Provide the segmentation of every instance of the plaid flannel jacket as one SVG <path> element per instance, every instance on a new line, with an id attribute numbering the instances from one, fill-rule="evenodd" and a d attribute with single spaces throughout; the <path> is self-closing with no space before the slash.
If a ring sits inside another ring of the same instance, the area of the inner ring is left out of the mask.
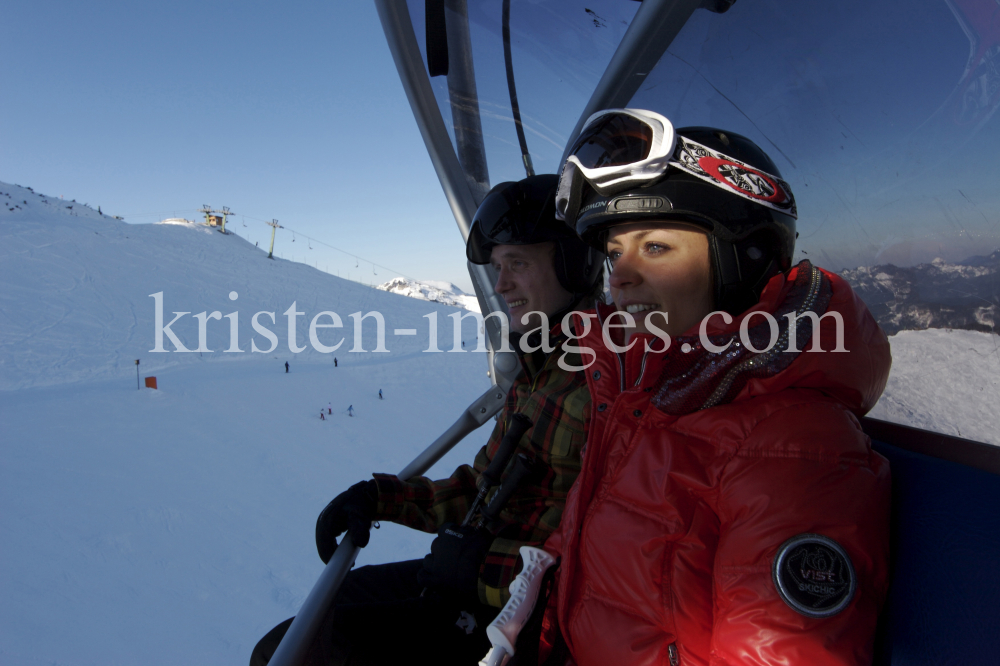
<path id="1" fill-rule="evenodd" d="M 374 474 L 380 492 L 375 518 L 394 522 L 427 532 L 435 532 L 446 522 L 461 523 L 477 495 L 476 480 L 487 467 L 498 449 L 511 414 L 522 412 L 534 423 L 521 439 L 512 461 L 521 452 L 540 462 L 544 472 L 520 487 L 499 516 L 503 523 L 480 569 L 479 594 L 482 603 L 501 608 L 509 597 L 508 586 L 519 571 L 519 548 L 523 545 L 540 546 L 558 526 L 568 492 L 580 471 L 580 455 L 586 441 L 587 425 L 590 419 L 590 397 L 583 372 L 564 371 L 556 363 L 562 354 L 561 339 L 555 339 L 556 350 L 547 356 L 541 351 L 520 355 L 523 371 L 508 393 L 506 404 L 487 444 L 479 451 L 472 466 L 462 465 L 447 479 L 433 481 L 425 477 L 416 477 L 403 484 L 395 475 Z M 566 354 L 566 364 L 582 366 L 579 355 Z"/>

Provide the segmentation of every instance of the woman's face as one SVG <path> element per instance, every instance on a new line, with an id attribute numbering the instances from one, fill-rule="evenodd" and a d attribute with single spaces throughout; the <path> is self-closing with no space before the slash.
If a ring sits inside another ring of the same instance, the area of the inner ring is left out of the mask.
<path id="1" fill-rule="evenodd" d="M 713 311 L 713 286 L 708 249 L 708 235 L 695 227 L 679 223 L 654 221 L 623 224 L 612 228 L 607 243 L 607 254 L 613 266 L 610 276 L 611 295 L 618 309 L 631 313 L 636 321 L 635 329 L 625 329 L 626 339 L 636 333 L 653 333 L 645 325 L 649 311 L 668 312 L 666 323 L 662 314 L 652 314 L 651 323 L 673 337 L 684 333 Z"/>

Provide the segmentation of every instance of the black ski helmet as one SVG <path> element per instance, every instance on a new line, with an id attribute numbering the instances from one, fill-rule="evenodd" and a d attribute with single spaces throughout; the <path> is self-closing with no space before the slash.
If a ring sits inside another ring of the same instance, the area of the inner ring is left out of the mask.
<path id="1" fill-rule="evenodd" d="M 734 193 L 727 193 L 724 187 L 672 166 L 657 180 L 602 196 L 584 181 L 580 196 L 579 213 L 574 220 L 567 220 L 587 243 L 603 250 L 609 228 L 629 220 L 653 219 L 683 221 L 697 226 L 708 232 L 710 258 L 713 271 L 715 306 L 734 315 L 744 311 L 758 301 L 761 291 L 771 277 L 791 267 L 796 235 L 794 200 L 786 213 Z M 780 173 L 770 157 L 750 139 L 734 133 L 710 127 L 687 127 L 675 129 L 677 140 L 676 159 L 686 139 L 780 179 Z M 737 180 L 748 175 L 736 169 L 734 180 L 726 184 L 735 189 L 742 185 Z M 792 197 L 785 182 L 779 184 Z"/>
<path id="2" fill-rule="evenodd" d="M 592 292 L 601 276 L 605 257 L 603 250 L 592 247 L 580 239 L 572 229 L 555 217 L 555 194 L 559 177 L 553 173 L 529 177 L 517 182 L 503 182 L 492 188 L 476 211 L 471 228 L 466 250 L 468 260 L 475 264 L 490 264 L 492 249 L 498 245 L 529 245 L 551 241 L 555 243 L 554 268 L 560 286 L 578 298 Z"/>

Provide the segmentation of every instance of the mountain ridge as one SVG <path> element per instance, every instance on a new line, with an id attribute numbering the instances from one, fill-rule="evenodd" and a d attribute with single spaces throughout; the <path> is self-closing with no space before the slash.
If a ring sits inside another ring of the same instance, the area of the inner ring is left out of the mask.
<path id="1" fill-rule="evenodd" d="M 467 294 L 462 291 L 453 283 L 441 281 L 420 281 L 402 277 L 398 277 L 376 286 L 376 289 L 417 299 L 435 302 L 476 312 L 480 312 L 477 296 Z"/>
<path id="2" fill-rule="evenodd" d="M 840 275 L 847 280 L 866 304 L 873 315 L 889 336 L 903 330 L 922 330 L 932 328 L 945 328 L 995 332 L 1000 321 L 1000 249 L 988 255 L 971 257 L 959 263 L 949 263 L 937 258 L 934 262 L 907 267 L 884 264 L 841 271 Z"/>

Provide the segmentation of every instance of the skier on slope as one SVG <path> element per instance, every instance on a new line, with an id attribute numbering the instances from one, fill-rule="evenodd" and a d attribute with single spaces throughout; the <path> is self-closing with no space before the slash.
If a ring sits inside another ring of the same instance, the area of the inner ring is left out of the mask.
<path id="1" fill-rule="evenodd" d="M 353 405 L 349 405 L 348 412 L 349 417 L 353 417 Z"/>
<path id="2" fill-rule="evenodd" d="M 332 402 L 328 402 L 327 413 L 332 415 Z"/>
<path id="3" fill-rule="evenodd" d="M 804 261 L 792 267 L 796 214 L 792 192 L 766 154 L 746 137 L 702 126 L 674 130 L 667 118 L 647 111 L 617 108 L 594 115 L 585 126 L 563 170 L 557 206 L 584 239 L 608 253 L 613 307 L 598 307 L 593 327 L 580 343 L 597 354 L 586 375 L 596 410 L 582 470 L 568 498 L 560 527 L 545 546 L 560 561 L 540 655 L 553 665 L 711 664 L 715 666 L 782 664 L 837 666 L 871 663 L 876 620 L 887 591 L 890 483 L 888 462 L 872 449 L 856 420 L 875 404 L 886 383 L 890 362 L 888 339 L 845 281 Z M 634 322 L 611 332 L 620 354 L 603 344 L 601 321 Z M 793 334 L 787 314 L 799 315 Z"/>
<path id="4" fill-rule="evenodd" d="M 379 394 L 379 399 L 382 400 L 383 398 L 383 394 L 381 389 L 379 389 L 378 396 Z"/>
<path id="5" fill-rule="evenodd" d="M 595 298 L 603 298 L 603 254 L 584 245 L 572 231 L 554 218 L 555 175 L 545 175 L 496 186 L 485 198 L 474 219 L 467 247 L 468 260 L 480 264 L 491 263 L 499 272 L 495 290 L 505 299 L 511 314 L 512 343 L 525 370 L 509 391 L 506 406 L 486 446 L 479 451 L 473 465 L 461 465 L 450 478 L 434 481 L 422 476 L 403 482 L 391 474 L 377 474 L 340 494 L 320 514 L 316 528 L 317 548 L 326 563 L 337 547 L 336 537 L 348 530 L 355 545 L 366 546 L 372 520 L 391 521 L 438 535 L 425 559 L 358 568 L 349 572 L 306 660 L 311 664 L 410 662 L 414 654 L 432 654 L 438 663 L 476 663 L 490 646 L 484 630 L 508 598 L 507 588 L 520 568 L 518 550 L 521 545 L 540 545 L 558 525 L 566 494 L 577 475 L 591 409 L 583 373 L 564 370 L 558 363 L 564 338 L 559 322 L 571 309 L 591 307 Z M 519 488 L 500 516 L 502 525 L 496 533 L 459 526 L 477 494 L 476 482 L 496 454 L 511 417 L 520 412 L 535 424 L 517 442 L 517 450 L 537 461 L 539 474 Z M 266 664 L 288 627 L 290 619 L 273 630 L 258 643 L 250 660 L 253 666 Z M 549 341 L 557 351 L 521 352 L 518 341 L 524 333 L 535 348 L 542 336 L 541 317 L 536 312 L 544 313 L 553 325 Z M 578 355 L 566 354 L 566 364 L 583 365 Z"/>
<path id="6" fill-rule="evenodd" d="M 286 361 L 284 364 L 286 375 L 289 371 L 289 363 Z"/>

